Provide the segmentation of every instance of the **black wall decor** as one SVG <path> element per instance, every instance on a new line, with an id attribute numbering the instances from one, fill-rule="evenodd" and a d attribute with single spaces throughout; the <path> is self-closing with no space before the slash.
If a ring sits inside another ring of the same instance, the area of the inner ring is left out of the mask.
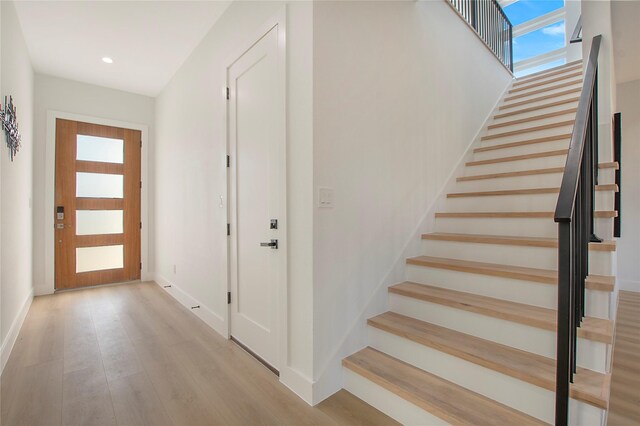
<path id="1" fill-rule="evenodd" d="M 2 127 L 6 135 L 6 141 L 9 148 L 11 161 L 13 160 L 21 145 L 21 136 L 18 127 L 16 109 L 13 103 L 13 98 L 9 96 L 9 100 L 7 104 L 7 98 L 5 95 L 4 104 L 4 110 L 0 104 L 0 119 Z"/>

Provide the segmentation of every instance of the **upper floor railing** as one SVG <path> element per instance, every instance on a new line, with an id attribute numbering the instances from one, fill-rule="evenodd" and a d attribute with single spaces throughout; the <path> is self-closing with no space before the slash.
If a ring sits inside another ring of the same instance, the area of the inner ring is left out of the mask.
<path id="1" fill-rule="evenodd" d="M 585 315 L 585 284 L 589 268 L 588 246 L 590 242 L 602 242 L 594 233 L 594 223 L 595 187 L 598 177 L 598 120 L 597 105 L 598 97 L 597 84 L 598 56 L 602 35 L 593 38 L 587 63 L 568 154 L 554 218 L 558 225 L 559 244 L 558 261 L 558 290 L 555 425 L 563 426 L 568 424 L 570 384 L 576 371 L 576 350 L 578 330 Z"/>
<path id="2" fill-rule="evenodd" d="M 447 0 L 453 7 L 470 26 L 475 30 L 478 35 L 493 52 L 496 56 L 507 68 L 513 72 L 513 57 L 512 24 L 496 0 Z"/>

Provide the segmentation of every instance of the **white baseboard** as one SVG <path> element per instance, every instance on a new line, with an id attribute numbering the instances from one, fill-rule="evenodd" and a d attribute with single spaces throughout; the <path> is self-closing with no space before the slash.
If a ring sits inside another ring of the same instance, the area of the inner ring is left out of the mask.
<path id="1" fill-rule="evenodd" d="M 228 322 L 225 319 L 213 311 L 182 289 L 159 274 L 155 274 L 155 283 L 159 285 L 162 289 L 197 316 L 213 329 L 225 338 L 229 338 Z M 201 307 L 197 309 L 191 309 L 192 307 L 198 305 Z"/>
<path id="2" fill-rule="evenodd" d="M 29 294 L 24 302 L 20 311 L 14 320 L 6 337 L 2 344 L 0 352 L 0 375 L 5 367 L 18 336 L 34 297 L 34 292 L 32 288 Z"/>
<path id="3" fill-rule="evenodd" d="M 280 369 L 280 382 L 292 391 L 310 405 L 314 405 L 313 396 L 313 384 L 311 380 L 300 372 L 290 367 L 285 367 Z"/>
<path id="4" fill-rule="evenodd" d="M 640 281 L 624 279 L 618 278 L 619 286 L 619 290 L 628 291 L 640 292 Z"/>

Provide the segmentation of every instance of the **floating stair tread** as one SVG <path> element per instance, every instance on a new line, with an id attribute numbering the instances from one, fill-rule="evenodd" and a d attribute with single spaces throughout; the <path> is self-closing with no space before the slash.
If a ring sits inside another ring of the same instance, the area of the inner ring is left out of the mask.
<path id="1" fill-rule="evenodd" d="M 551 248 L 558 248 L 558 240 L 553 238 L 535 237 L 523 237 L 509 236 L 489 235 L 469 234 L 447 233 L 431 233 L 422 235 L 422 240 L 430 240 L 460 242 L 487 244 L 508 245 Z M 616 251 L 616 241 L 606 241 L 601 243 L 590 243 L 589 248 L 595 251 Z"/>
<path id="2" fill-rule="evenodd" d="M 582 78 L 578 79 L 554 85 L 555 86 L 546 87 L 534 90 L 524 93 L 518 93 L 514 95 L 509 96 L 504 99 L 507 102 L 511 100 L 518 99 L 530 96 L 544 93 L 576 85 L 582 83 Z"/>
<path id="3" fill-rule="evenodd" d="M 569 149 L 564 149 L 560 150 L 557 150 L 540 152 L 520 155 L 515 156 L 501 157 L 490 159 L 467 162 L 465 166 L 475 166 L 491 164 L 507 162 L 519 161 L 538 158 L 543 158 L 557 156 L 567 155 Z"/>
<path id="4" fill-rule="evenodd" d="M 438 304 L 479 314 L 493 317 L 555 332 L 557 314 L 556 310 L 503 300 L 432 286 L 409 282 L 405 282 L 389 287 L 389 292 L 403 296 Z M 589 317 L 585 317 L 578 331 L 578 335 L 583 338 L 605 343 L 612 343 L 613 328 L 611 320 Z"/>
<path id="5" fill-rule="evenodd" d="M 573 71 L 577 69 L 582 69 L 582 61 L 578 60 L 568 64 L 564 64 L 560 66 L 530 74 L 526 76 L 515 79 L 514 85 L 524 84 L 529 82 L 534 81 L 569 72 Z"/>
<path id="6" fill-rule="evenodd" d="M 572 120 L 568 120 L 531 127 L 505 132 L 484 136 L 481 139 L 482 141 L 495 139 L 527 133 L 550 129 L 572 125 L 576 122 L 573 118 Z"/>
<path id="7" fill-rule="evenodd" d="M 432 414 L 454 425 L 493 425 L 497 424 L 542 425 L 546 423 L 450 382 L 394 358 L 372 348 L 367 347 L 343 360 L 343 366 Z"/>
<path id="8" fill-rule="evenodd" d="M 439 212 L 435 214 L 435 218 L 548 218 L 553 219 L 555 216 L 555 212 L 535 212 L 527 211 L 525 212 Z M 617 211 L 595 211 L 593 215 L 597 218 L 613 218 L 617 217 Z"/>
<path id="9" fill-rule="evenodd" d="M 537 188 L 517 189 L 507 190 L 485 191 L 466 192 L 456 193 L 451 193 L 447 194 L 448 198 L 479 197 L 488 196 L 502 196 L 521 195 L 544 194 L 552 194 L 561 192 L 559 187 L 550 187 L 548 188 Z M 611 191 L 618 192 L 618 186 L 615 184 L 608 184 L 604 185 L 596 185 L 596 191 Z"/>
<path id="10" fill-rule="evenodd" d="M 557 284 L 558 271 L 554 270 L 507 265 L 456 259 L 427 256 L 417 256 L 406 260 L 406 264 L 443 269 L 515 279 L 530 281 L 548 284 Z M 590 275 L 587 279 L 586 288 L 591 289 L 594 282 L 598 289 L 605 283 L 610 283 L 613 291 L 612 281 L 607 280 L 615 278 L 597 275 L 594 276 Z"/>
<path id="11" fill-rule="evenodd" d="M 502 110 L 533 103 L 545 100 L 558 98 L 562 96 L 569 95 L 581 92 L 582 88 L 576 88 L 568 90 L 547 95 L 541 96 L 534 98 L 516 102 L 506 103 L 500 106 L 498 110 Z"/>
<path id="12" fill-rule="evenodd" d="M 525 108 L 518 110 L 505 113 L 498 114 L 494 116 L 494 119 L 499 119 L 520 114 L 536 111 L 548 108 L 562 105 L 572 103 L 578 102 L 580 97 L 574 97 L 576 98 L 571 98 L 545 104 L 532 107 Z"/>
<path id="13" fill-rule="evenodd" d="M 499 144 L 483 147 L 475 148 L 473 152 L 483 152 L 502 149 L 517 147 L 540 143 L 551 142 L 565 140 L 567 144 L 567 148 L 570 141 L 571 135 L 570 133 L 567 134 L 557 135 L 539 138 L 529 139 L 515 142 Z"/>
<path id="14" fill-rule="evenodd" d="M 578 77 L 582 77 L 582 69 L 578 70 L 575 70 L 572 72 L 555 77 L 547 79 L 542 79 L 534 81 L 525 82 L 521 82 L 518 84 L 514 83 L 512 87 L 509 91 L 509 93 L 515 93 L 537 87 L 553 83 L 555 83 L 572 78 Z"/>
<path id="15" fill-rule="evenodd" d="M 479 180 L 499 178 L 504 178 L 524 176 L 544 174 L 563 173 L 564 171 L 564 167 L 557 167 L 553 168 L 536 169 L 508 172 L 478 175 L 466 176 L 459 177 L 456 179 L 458 182 Z M 613 168 L 617 170 L 618 166 L 617 163 L 601 163 L 598 168 L 602 169 Z"/>
<path id="16" fill-rule="evenodd" d="M 368 320 L 368 325 L 412 341 L 524 381 L 551 391 L 555 391 L 555 360 L 453 330 L 392 312 L 387 312 Z M 610 378 L 609 375 L 579 367 L 574 377 L 574 382 L 571 386 L 571 397 L 603 409 L 607 409 Z"/>
<path id="17" fill-rule="evenodd" d="M 550 113 L 542 114 L 535 116 L 519 119 L 493 124 L 488 126 L 488 129 L 492 129 L 530 122 L 535 121 L 576 113 L 577 108 L 572 108 L 563 110 Z"/>

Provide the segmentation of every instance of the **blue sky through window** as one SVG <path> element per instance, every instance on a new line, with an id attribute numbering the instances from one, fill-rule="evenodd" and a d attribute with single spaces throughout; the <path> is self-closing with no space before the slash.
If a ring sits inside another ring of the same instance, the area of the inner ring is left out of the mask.
<path id="1" fill-rule="evenodd" d="M 514 55 L 514 63 L 546 53 L 566 46 L 565 37 L 565 22 L 561 21 L 556 23 L 529 33 L 523 35 L 514 39 L 513 53 Z M 564 6 L 564 0 L 519 0 L 504 8 L 505 13 L 512 23 L 514 27 L 518 25 L 561 8 Z"/>

